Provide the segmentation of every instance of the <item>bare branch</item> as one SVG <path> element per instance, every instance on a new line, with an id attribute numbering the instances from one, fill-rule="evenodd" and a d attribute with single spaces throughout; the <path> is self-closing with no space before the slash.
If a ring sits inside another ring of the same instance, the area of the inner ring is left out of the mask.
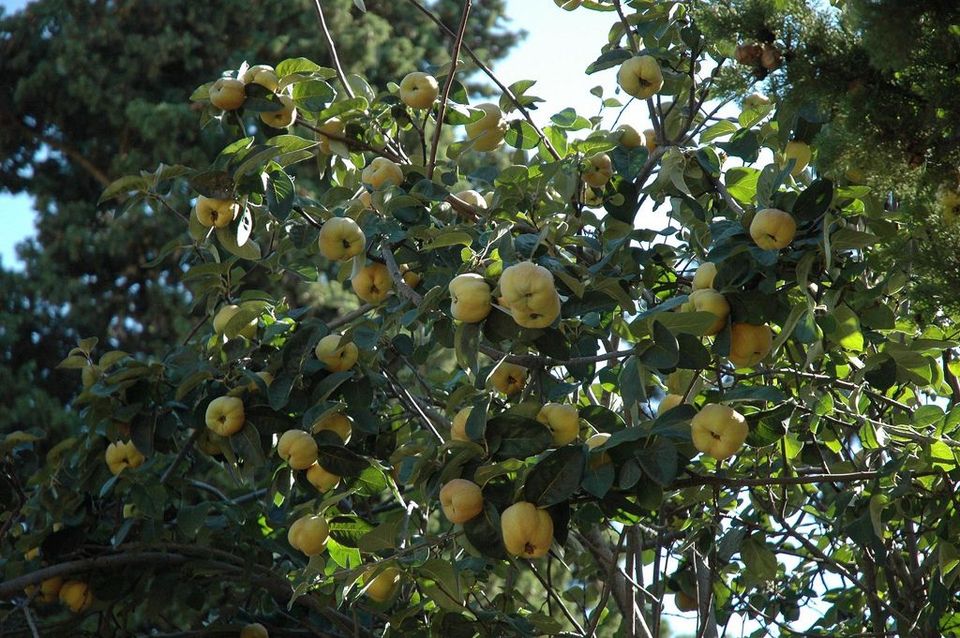
<path id="1" fill-rule="evenodd" d="M 500 90 L 514 105 L 536 132 L 541 142 L 553 158 L 559 161 L 561 157 L 552 144 L 532 118 L 527 110 L 508 87 L 500 81 L 489 67 L 481 61 L 469 46 L 463 44 L 462 48 L 478 67 Z M 443 32 L 452 37 L 456 37 L 456 33 L 451 30 L 438 18 L 417 0 L 408 0 L 411 4 L 439 27 Z"/>
<path id="2" fill-rule="evenodd" d="M 427 178 L 432 179 L 433 177 L 447 103 L 452 85 L 455 79 L 456 72 L 459 62 L 459 57 L 468 18 L 472 4 L 472 0 L 464 0 L 461 18 L 457 33 L 455 37 L 451 56 L 450 69 L 444 85 L 440 100 L 429 160 L 427 167 Z"/>
<path id="3" fill-rule="evenodd" d="M 350 98 L 354 98 L 355 95 L 347 80 L 341 65 L 332 36 L 326 23 L 320 0 L 315 0 L 315 4 L 322 31 L 326 41 L 337 75 L 347 94 Z"/>

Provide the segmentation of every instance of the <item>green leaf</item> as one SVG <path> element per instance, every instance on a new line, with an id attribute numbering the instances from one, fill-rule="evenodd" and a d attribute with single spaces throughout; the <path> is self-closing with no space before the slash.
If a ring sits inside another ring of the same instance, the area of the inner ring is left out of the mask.
<path id="1" fill-rule="evenodd" d="M 589 75 L 602 70 L 618 66 L 632 57 L 632 52 L 626 49 L 613 49 L 602 54 L 586 68 L 585 73 Z"/>
<path id="2" fill-rule="evenodd" d="M 544 451 L 552 445 L 552 435 L 549 429 L 543 424 L 536 420 L 513 414 L 502 414 L 487 420 L 485 437 L 492 456 L 496 461 L 514 458 L 521 459 L 529 457 Z"/>
<path id="3" fill-rule="evenodd" d="M 458 611 L 463 609 L 463 595 L 454 562 L 440 558 L 434 558 L 429 560 L 416 570 L 419 577 L 418 582 L 430 581 L 434 583 L 425 582 L 424 586 L 431 601 L 446 609 Z"/>
<path id="4" fill-rule="evenodd" d="M 151 185 L 149 179 L 138 175 L 134 176 L 122 176 L 108 185 L 101 194 L 97 202 L 98 207 L 103 202 L 121 195 L 136 191 L 139 192 L 144 192 L 148 191 Z"/>
<path id="5" fill-rule="evenodd" d="M 472 245 L 474 238 L 471 234 L 465 231 L 451 230 L 443 232 L 425 243 L 422 248 L 423 251 L 428 251 L 440 248 L 459 245 L 468 246 Z"/>
<path id="6" fill-rule="evenodd" d="M 629 410 L 635 405 L 645 401 L 646 400 L 645 385 L 647 372 L 636 356 L 631 356 L 624 363 L 619 374 L 618 381 L 625 410 Z"/>
<path id="7" fill-rule="evenodd" d="M 871 233 L 861 231 L 848 227 L 844 227 L 834 232 L 830 238 L 831 247 L 834 252 L 840 252 L 846 250 L 861 250 L 880 241 L 878 236 Z"/>
<path id="8" fill-rule="evenodd" d="M 265 464 L 266 460 L 261 446 L 260 435 L 255 425 L 248 419 L 245 423 L 243 428 L 235 435 L 230 437 L 230 441 L 234 448 L 244 460 L 245 467 L 248 465 L 254 468 L 259 467 Z"/>
<path id="9" fill-rule="evenodd" d="M 345 370 L 330 374 L 322 381 L 318 384 L 314 392 L 314 399 L 317 401 L 324 401 L 328 399 L 338 387 L 353 376 L 353 370 Z"/>
<path id="10" fill-rule="evenodd" d="M 362 551 L 368 553 L 378 552 L 384 550 L 395 549 L 397 536 L 401 529 L 404 517 L 402 512 L 387 518 L 373 529 L 364 534 L 357 542 L 357 547 Z"/>
<path id="11" fill-rule="evenodd" d="M 318 464 L 327 471 L 342 477 L 358 476 L 370 465 L 368 460 L 343 446 L 335 445 L 318 445 Z"/>
<path id="12" fill-rule="evenodd" d="M 739 129 L 734 123 L 724 120 L 705 128 L 700 136 L 700 143 L 706 144 L 718 138 L 733 134 Z"/>
<path id="13" fill-rule="evenodd" d="M 664 370 L 674 368 L 679 360 L 679 347 L 678 340 L 671 331 L 658 320 L 653 320 L 652 329 L 654 340 L 653 345 L 642 352 L 639 356 L 640 361 L 649 367 Z"/>
<path id="14" fill-rule="evenodd" d="M 740 553 L 749 575 L 758 581 L 764 582 L 772 580 L 776 577 L 778 566 L 775 554 L 769 549 L 760 535 L 754 535 L 744 540 L 740 549 Z"/>
<path id="15" fill-rule="evenodd" d="M 586 457 L 584 445 L 568 445 L 555 450 L 540 461 L 527 476 L 524 486 L 524 499 L 542 508 L 566 501 L 576 490 L 580 483 L 583 474 Z"/>
<path id="16" fill-rule="evenodd" d="M 342 546 L 352 548 L 359 548 L 361 544 L 361 539 L 367 534 L 374 530 L 374 526 L 357 516 L 339 515 L 328 520 L 329 536 Z"/>
<path id="17" fill-rule="evenodd" d="M 551 117 L 551 120 L 557 128 L 571 130 L 575 130 L 586 129 L 591 127 L 590 121 L 582 116 L 577 115 L 576 111 L 572 108 L 568 107 Z"/>
<path id="18" fill-rule="evenodd" d="M 462 525 L 467 539 L 474 547 L 484 555 L 494 559 L 501 559 L 507 557 L 503 543 L 499 514 L 485 493 L 483 512 Z"/>
<path id="19" fill-rule="evenodd" d="M 503 140 L 510 146 L 523 150 L 529 150 L 537 147 L 540 142 L 540 137 L 534 128 L 525 120 L 512 120 Z"/>
<path id="20" fill-rule="evenodd" d="M 295 198 L 295 190 L 293 182 L 287 173 L 282 170 L 276 170 L 268 173 L 268 182 L 266 192 L 267 203 L 272 214 L 281 221 L 287 218 L 292 210 L 293 205 Z"/>
<path id="21" fill-rule="evenodd" d="M 749 205 L 756 196 L 757 188 L 760 172 L 756 169 L 748 167 L 736 167 L 728 170 L 725 175 L 724 181 L 731 196 L 742 204 Z"/>
<path id="22" fill-rule="evenodd" d="M 651 446 L 637 450 L 635 456 L 643 470 L 653 481 L 662 486 L 667 486 L 675 480 L 678 469 L 678 459 L 677 450 L 674 444 L 659 437 Z"/>
<path id="23" fill-rule="evenodd" d="M 664 313 L 658 315 L 656 319 L 675 334 L 684 334 L 700 336 L 704 334 L 713 324 L 716 320 L 716 316 L 711 313 L 702 311 L 700 312 L 686 312 Z"/>
<path id="24" fill-rule="evenodd" d="M 282 61 L 276 66 L 275 70 L 279 78 L 295 73 L 311 73 L 319 71 L 323 68 L 306 58 L 302 57 L 296 58 L 289 58 Z"/>
<path id="25" fill-rule="evenodd" d="M 238 244 L 238 231 L 230 226 L 216 228 L 216 235 L 221 245 L 229 252 L 243 259 L 251 261 L 257 261 L 261 259 L 261 250 L 258 244 L 252 240 L 246 240 L 242 245 Z"/>
<path id="26" fill-rule="evenodd" d="M 834 184 L 828 179 L 819 179 L 815 181 L 800 194 L 795 202 L 791 212 L 798 220 L 811 220 L 817 218 L 828 210 L 833 198 Z"/>
<path id="27" fill-rule="evenodd" d="M 478 348 L 480 336 L 480 324 L 461 322 L 457 324 L 454 338 L 455 352 L 458 365 L 465 370 L 470 371 L 475 377 L 478 371 Z"/>
<path id="28" fill-rule="evenodd" d="M 331 85 L 324 81 L 320 80 L 310 80 L 305 82 L 301 82 L 294 85 L 292 93 L 293 100 L 297 108 L 312 112 L 318 112 L 323 110 L 328 104 L 334 100 L 336 92 Z"/>
<path id="29" fill-rule="evenodd" d="M 619 175 L 615 175 L 608 184 L 607 189 L 613 191 L 613 196 L 605 198 L 604 209 L 614 218 L 627 224 L 632 224 L 639 208 L 639 192 L 635 184 L 630 180 L 626 179 Z"/>
<path id="30" fill-rule="evenodd" d="M 828 317 L 831 321 L 829 326 L 825 326 L 824 331 L 829 339 L 849 351 L 860 352 L 864 346 L 864 338 L 860 328 L 859 320 L 855 312 L 846 305 L 839 305 Z"/>

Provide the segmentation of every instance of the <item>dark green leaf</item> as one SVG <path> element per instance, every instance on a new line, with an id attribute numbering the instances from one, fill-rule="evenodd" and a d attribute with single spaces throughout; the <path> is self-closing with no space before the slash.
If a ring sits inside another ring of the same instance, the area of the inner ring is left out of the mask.
<path id="1" fill-rule="evenodd" d="M 558 449 L 543 458 L 527 476 L 524 486 L 525 500 L 535 503 L 540 508 L 547 507 L 566 500 L 576 491 L 582 477 L 586 455 L 584 445 L 569 445 Z"/>

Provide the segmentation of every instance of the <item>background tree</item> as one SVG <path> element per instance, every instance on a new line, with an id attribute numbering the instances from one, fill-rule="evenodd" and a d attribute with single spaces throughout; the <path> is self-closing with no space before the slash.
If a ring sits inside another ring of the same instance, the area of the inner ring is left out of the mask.
<path id="1" fill-rule="evenodd" d="M 960 194 L 960 94 L 956 80 L 960 51 L 957 35 L 960 9 L 956 2 L 938 1 L 916 4 L 885 0 L 838 0 L 828 3 L 784 2 L 769 0 L 734 0 L 706 5 L 700 15 L 704 29 L 732 58 L 737 44 L 768 43 L 782 54 L 783 64 L 768 70 L 757 61 L 728 68 L 724 83 L 734 91 L 760 79 L 767 91 L 802 111 L 810 121 L 799 134 L 808 142 L 816 139 L 818 171 L 840 183 L 869 184 L 892 218 L 906 221 L 911 232 L 889 246 L 889 267 L 903 267 L 914 282 L 913 302 L 930 313 L 946 307 L 957 310 L 957 301 L 952 292 L 960 283 L 960 264 L 956 262 L 960 240 L 956 225 Z"/>
<path id="2" fill-rule="evenodd" d="M 40 427 L 12 433 L 3 441 L 2 595 L 14 633 L 233 635 L 256 621 L 279 635 L 660 636 L 673 606 L 695 619 L 697 636 L 715 638 L 749 618 L 753 636 L 960 636 L 957 547 L 960 393 L 951 361 L 959 344 L 952 315 L 917 312 L 903 277 L 887 268 L 889 248 L 909 226 L 883 209 L 884 192 L 822 177 L 813 131 L 832 120 L 790 100 L 744 99 L 741 111 L 728 117 L 714 98 L 730 97 L 728 46 L 699 28 L 711 2 L 557 2 L 574 11 L 606 11 L 611 33 L 588 72 L 617 67 L 620 91 L 606 96 L 607 110 L 637 99 L 646 105 L 652 130 L 616 129 L 563 108 L 541 129 L 528 116 L 532 83 L 498 84 L 500 108 L 472 105 L 456 77 L 478 63 L 463 41 L 472 3 L 466 0 L 454 26 L 409 9 L 448 37 L 464 66 L 438 70 L 431 104 L 340 71 L 299 57 L 284 60 L 259 80 L 245 72 L 197 88 L 198 125 L 219 120 L 230 138 L 212 161 L 120 177 L 100 196 L 115 215 L 150 200 L 182 226 L 155 261 L 176 260 L 205 319 L 159 357 L 132 356 L 83 338 L 59 365 L 80 371 L 83 425 L 64 441 L 47 439 Z M 277 292 L 290 274 L 356 295 L 364 304 L 336 315 Z M 791 61 L 765 40 L 740 52 L 773 76 Z M 509 161 L 487 159 L 502 142 L 513 149 Z"/>
<path id="3" fill-rule="evenodd" d="M 171 0 L 109 3 L 80 0 L 39 0 L 0 21 L 0 73 L 10 81 L 0 96 L 0 188 L 13 193 L 29 193 L 36 202 L 37 237 L 18 248 L 25 265 L 23 274 L 5 273 L 2 298 L 9 304 L 20 304 L 16 317 L 4 322 L 4 337 L 17 345 L 15 355 L 5 360 L 1 431 L 49 414 L 49 403 L 64 404 L 74 392 L 55 364 L 80 335 L 97 334 L 116 349 L 159 354 L 191 329 L 191 297 L 176 255 L 153 268 L 145 268 L 182 229 L 182 220 L 144 205 L 118 216 L 95 205 L 100 192 L 116 177 L 161 163 L 198 165 L 212 158 L 228 139 L 218 126 L 197 127 L 196 108 L 187 98 L 198 84 L 248 59 L 274 63 L 286 57 L 323 55 L 326 46 L 317 29 L 315 4 L 310 0 L 289 1 L 196 3 Z M 325 2 L 330 27 L 339 45 L 347 71 L 361 71 L 378 88 L 410 71 L 448 62 L 448 46 L 435 30 L 422 28 L 422 20 L 395 2 L 376 2 L 376 12 L 360 12 L 351 0 Z M 494 0 L 476 8 L 467 38 L 487 61 L 501 58 L 518 37 L 502 23 L 503 1 Z M 459 2 L 446 0 L 429 4 L 445 20 L 457 15 Z M 41 412 L 25 396 L 43 397 Z M 52 427 L 65 417 L 59 416 L 43 421 Z M 302 170 L 304 180 L 318 177 Z"/>

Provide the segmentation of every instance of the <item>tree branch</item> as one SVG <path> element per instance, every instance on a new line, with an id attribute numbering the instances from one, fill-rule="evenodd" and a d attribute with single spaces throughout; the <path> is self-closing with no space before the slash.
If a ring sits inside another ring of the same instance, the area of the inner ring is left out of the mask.
<path id="1" fill-rule="evenodd" d="M 347 94 L 351 99 L 355 97 L 352 89 L 347 81 L 346 77 L 341 65 L 332 36 L 326 23 L 320 0 L 315 0 L 315 4 L 323 34 L 325 38 L 337 75 Z"/>
<path id="2" fill-rule="evenodd" d="M 477 66 L 500 90 L 514 105 L 536 132 L 541 142 L 553 158 L 558 161 L 562 158 L 540 128 L 533 120 L 526 108 L 522 105 L 510 89 L 500 81 L 489 67 L 482 62 L 469 46 L 463 44 L 462 48 Z M 437 17 L 417 0 L 407 0 L 416 8 L 448 35 L 456 38 L 456 33 L 451 30 Z"/>
<path id="3" fill-rule="evenodd" d="M 427 167 L 427 179 L 432 179 L 435 168 L 436 160 L 447 103 L 452 85 L 455 79 L 456 72 L 459 62 L 459 57 L 468 17 L 472 6 L 472 0 L 464 0 L 461 18 L 457 33 L 455 37 L 451 55 L 450 69 L 442 91 L 432 143 L 429 161 Z"/>

